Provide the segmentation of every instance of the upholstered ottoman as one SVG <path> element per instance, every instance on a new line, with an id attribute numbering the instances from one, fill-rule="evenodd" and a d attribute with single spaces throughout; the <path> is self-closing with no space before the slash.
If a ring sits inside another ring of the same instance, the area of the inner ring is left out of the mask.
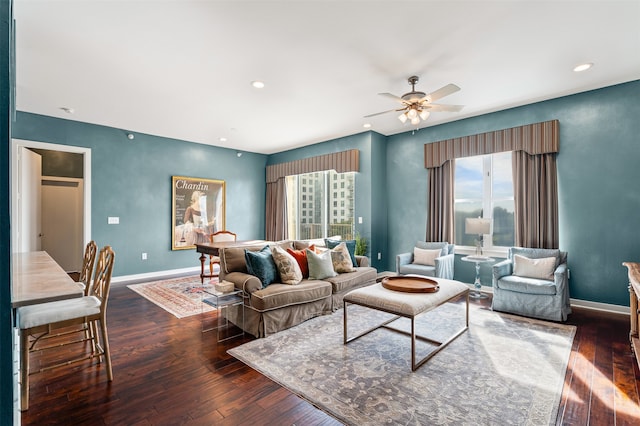
<path id="1" fill-rule="evenodd" d="M 412 293 L 388 290 L 380 283 L 354 290 L 346 294 L 343 299 L 344 307 L 344 345 L 377 329 L 382 327 L 408 335 L 408 333 L 388 325 L 401 317 L 409 318 L 411 322 L 411 353 L 412 371 L 414 371 L 469 328 L 469 287 L 458 281 L 429 277 L 431 279 L 437 281 L 440 289 L 434 293 Z M 443 342 L 436 341 L 423 336 L 416 335 L 415 326 L 415 318 L 464 294 L 466 295 L 466 317 L 465 326 L 452 335 L 447 341 Z M 395 316 L 381 324 L 369 329 L 354 337 L 348 338 L 348 304 L 354 304 L 389 313 L 396 315 Z M 416 362 L 416 338 L 437 345 L 435 350 Z"/>

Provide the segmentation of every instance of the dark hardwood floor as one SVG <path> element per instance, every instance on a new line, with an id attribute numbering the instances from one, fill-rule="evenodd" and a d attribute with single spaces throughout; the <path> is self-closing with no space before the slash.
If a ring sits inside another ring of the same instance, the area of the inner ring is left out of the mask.
<path id="1" fill-rule="evenodd" d="M 331 425 L 340 423 L 290 392 L 228 355 L 226 350 L 251 339 L 239 338 L 217 344 L 214 332 L 202 333 L 201 316 L 178 319 L 130 290 L 124 286 L 113 286 L 108 307 L 108 327 L 112 352 L 114 381 L 108 384 L 103 366 L 89 366 L 88 362 L 60 368 L 31 376 L 30 409 L 22 414 L 22 425 L 64 424 L 69 425 L 172 425 L 183 424 L 206 425 Z M 640 425 L 639 372 L 628 343 L 629 320 L 627 316 L 579 309 L 575 309 L 568 322 L 577 327 L 557 423 L 564 425 Z M 37 366 L 50 360 L 35 352 L 31 358 L 32 365 Z M 489 309 L 490 300 L 472 301 Z"/>

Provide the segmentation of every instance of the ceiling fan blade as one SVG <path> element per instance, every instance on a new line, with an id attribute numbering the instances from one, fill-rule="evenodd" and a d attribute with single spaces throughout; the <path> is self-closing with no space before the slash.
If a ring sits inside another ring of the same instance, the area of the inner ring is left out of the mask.
<path id="1" fill-rule="evenodd" d="M 427 104 L 423 106 L 424 108 L 430 110 L 428 111 L 441 112 L 457 112 L 461 111 L 464 107 L 464 105 L 451 105 L 431 104 Z"/>
<path id="2" fill-rule="evenodd" d="M 401 111 L 397 109 L 391 109 L 393 110 L 389 110 L 381 112 L 368 115 L 364 116 L 364 118 L 367 118 L 376 116 L 384 114 L 391 112 L 397 111 Z"/>
<path id="3" fill-rule="evenodd" d="M 425 96 L 422 100 L 426 100 L 429 102 L 433 102 L 444 97 L 461 90 L 457 85 L 453 84 L 449 84 Z"/>
<path id="4" fill-rule="evenodd" d="M 405 101 L 401 98 L 395 95 L 388 93 L 379 93 L 378 95 L 384 96 L 386 97 L 394 100 L 401 103 L 406 104 L 406 101 Z"/>

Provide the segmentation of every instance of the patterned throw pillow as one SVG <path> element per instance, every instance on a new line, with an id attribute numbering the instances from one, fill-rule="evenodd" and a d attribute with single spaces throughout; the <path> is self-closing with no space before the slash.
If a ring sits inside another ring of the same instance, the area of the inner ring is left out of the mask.
<path id="1" fill-rule="evenodd" d="M 265 246 L 264 248 L 257 252 L 245 249 L 245 257 L 248 273 L 255 276 L 259 279 L 264 287 L 278 280 L 278 271 L 272 256 L 269 246 Z"/>
<path id="2" fill-rule="evenodd" d="M 317 254 L 309 249 L 305 249 L 306 251 L 309 270 L 309 279 L 318 280 L 336 276 L 338 274 L 334 271 L 331 256 L 331 251 L 327 251 L 320 254 Z"/>
<path id="3" fill-rule="evenodd" d="M 284 284 L 294 285 L 299 283 L 303 280 L 303 275 L 300 267 L 296 259 L 290 254 L 282 248 L 278 246 L 272 246 L 271 252 L 281 278 L 280 281 Z"/>
<path id="4" fill-rule="evenodd" d="M 325 239 L 325 243 L 328 248 L 331 249 L 335 248 L 339 243 L 345 243 L 350 255 L 352 261 L 352 265 L 357 267 L 357 261 L 355 257 L 355 252 L 356 240 L 347 240 L 343 241 L 330 239 Z"/>
<path id="5" fill-rule="evenodd" d="M 307 257 L 305 249 L 298 250 L 289 248 L 287 248 L 287 252 L 295 258 L 299 266 L 302 273 L 303 278 L 309 278 L 309 273 Z M 315 252 L 315 247 L 316 246 L 312 245 L 307 248 Z"/>
<path id="6" fill-rule="evenodd" d="M 334 271 L 338 273 L 355 272 L 349 251 L 344 241 L 335 247 L 331 251 L 331 257 Z"/>

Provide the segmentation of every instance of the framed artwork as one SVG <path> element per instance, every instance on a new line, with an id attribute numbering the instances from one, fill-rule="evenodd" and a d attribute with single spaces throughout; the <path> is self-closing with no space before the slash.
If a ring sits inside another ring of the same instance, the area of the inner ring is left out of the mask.
<path id="1" fill-rule="evenodd" d="M 172 250 L 194 249 L 196 243 L 209 242 L 209 234 L 225 229 L 225 181 L 179 176 L 172 176 Z"/>

